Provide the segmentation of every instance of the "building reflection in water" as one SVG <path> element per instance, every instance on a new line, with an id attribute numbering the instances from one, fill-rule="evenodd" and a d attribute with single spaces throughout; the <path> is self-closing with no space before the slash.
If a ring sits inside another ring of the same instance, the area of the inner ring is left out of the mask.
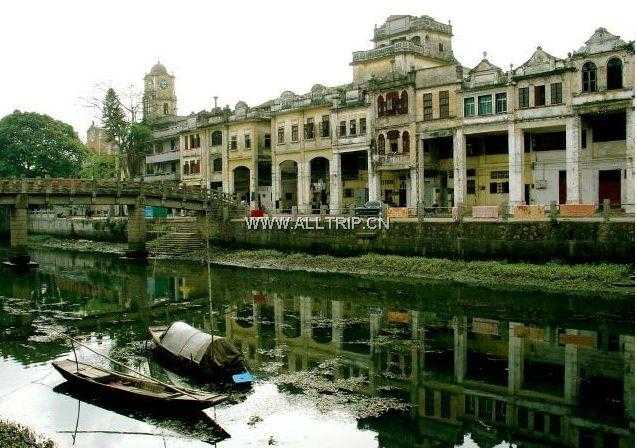
<path id="1" fill-rule="evenodd" d="M 382 420 L 359 423 L 377 428 L 381 444 L 393 444 L 399 439 L 420 446 L 460 444 L 467 433 L 481 446 L 492 446 L 504 440 L 514 443 L 560 444 L 575 447 L 624 447 L 633 446 L 634 398 L 634 314 L 620 326 L 611 319 L 597 319 L 595 307 L 572 320 L 515 305 L 504 314 L 495 305 L 479 307 L 451 306 L 455 292 L 444 290 L 445 300 L 422 300 L 422 296 L 388 300 L 393 291 L 389 288 L 381 298 L 351 285 L 351 280 L 334 281 L 326 286 L 307 274 L 265 273 L 214 268 L 209 280 L 205 266 L 156 263 L 144 268 L 103 258 L 62 255 L 44 251 L 35 255 L 42 268 L 34 280 L 13 279 L 10 291 L 0 291 L 0 295 L 27 298 L 37 292 L 39 304 L 56 301 L 55 296 L 83 297 L 77 312 L 88 318 L 128 310 L 130 318 L 142 323 L 183 319 L 214 334 L 225 334 L 241 351 L 254 368 L 271 361 L 271 350 L 279 351 L 284 370 L 291 372 L 311 369 L 328 360 L 339 359 L 338 378 L 364 377 L 365 394 L 377 395 L 386 390 L 412 403 L 409 429 L 383 426 Z M 558 305 L 562 316 L 574 313 L 572 305 Z M 297 284 L 304 274 L 306 285 Z M 401 305 L 414 302 L 413 307 Z"/>

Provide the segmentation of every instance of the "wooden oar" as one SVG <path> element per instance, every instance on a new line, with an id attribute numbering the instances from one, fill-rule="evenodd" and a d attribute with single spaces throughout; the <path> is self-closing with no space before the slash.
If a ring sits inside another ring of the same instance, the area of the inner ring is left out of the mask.
<path id="1" fill-rule="evenodd" d="M 117 361 L 105 355 L 94 350 L 88 346 L 78 341 L 72 337 L 68 335 L 55 330 L 50 330 L 64 337 L 94 353 L 105 358 L 116 365 L 127 369 L 135 373 L 141 377 L 151 381 L 162 385 L 199 401 L 203 401 L 201 398 L 185 390 L 170 384 L 165 383 L 152 377 L 146 375 L 130 367 L 123 363 Z M 76 363 L 77 361 L 77 354 L 76 356 Z M 103 369 L 97 368 L 100 370 L 105 370 Z"/>

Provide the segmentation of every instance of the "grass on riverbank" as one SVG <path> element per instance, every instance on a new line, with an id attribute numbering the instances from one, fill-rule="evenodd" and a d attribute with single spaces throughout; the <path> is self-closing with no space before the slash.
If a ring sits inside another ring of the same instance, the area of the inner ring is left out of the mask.
<path id="1" fill-rule="evenodd" d="M 26 427 L 15 423 L 0 420 L 0 446 L 4 448 L 55 448 L 55 444 L 51 441 L 37 435 L 32 431 Z"/>
<path id="2" fill-rule="evenodd" d="M 635 289 L 627 286 L 631 281 L 632 267 L 628 265 L 604 263 L 592 264 L 566 264 L 555 262 L 539 264 L 499 261 L 471 261 L 389 255 L 370 254 L 348 257 L 286 253 L 274 250 L 235 250 L 215 248 L 210 253 L 210 261 L 216 264 L 255 268 L 296 271 L 325 272 L 372 276 L 400 281 L 409 281 L 414 279 L 453 282 L 499 290 L 516 290 L 585 295 L 595 295 L 605 298 L 632 297 Z M 39 236 L 31 239 L 32 246 L 92 253 L 122 253 L 126 246 L 122 244 L 80 240 L 67 240 Z M 190 261 L 205 261 L 205 252 L 199 252 L 180 259 Z"/>
<path id="3" fill-rule="evenodd" d="M 578 264 L 572 265 L 553 262 L 542 264 L 520 263 L 510 263 L 503 261 L 470 261 L 417 257 L 370 254 L 352 257 L 337 257 L 326 255 L 288 254 L 272 250 L 214 250 L 211 254 L 211 262 L 257 268 L 265 268 L 291 270 L 303 270 L 313 272 L 331 272 L 366 275 L 408 280 L 410 278 L 449 281 L 497 289 L 518 289 L 570 293 L 606 295 L 610 298 L 618 294 L 624 296 L 633 294 L 632 288 L 616 285 L 628 283 L 632 268 L 627 265 L 602 263 L 598 264 Z"/>

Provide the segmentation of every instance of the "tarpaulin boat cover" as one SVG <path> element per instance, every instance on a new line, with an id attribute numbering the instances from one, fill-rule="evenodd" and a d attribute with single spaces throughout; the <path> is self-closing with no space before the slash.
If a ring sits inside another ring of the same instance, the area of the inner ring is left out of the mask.
<path id="1" fill-rule="evenodd" d="M 240 355 L 237 349 L 230 344 L 225 338 L 218 336 L 212 336 L 189 325 L 183 322 L 177 322 L 173 323 L 166 331 L 160 340 L 163 347 L 175 355 L 187 358 L 200 365 L 203 360 L 206 365 L 210 360 L 219 367 L 228 366 L 233 364 L 239 361 Z"/>

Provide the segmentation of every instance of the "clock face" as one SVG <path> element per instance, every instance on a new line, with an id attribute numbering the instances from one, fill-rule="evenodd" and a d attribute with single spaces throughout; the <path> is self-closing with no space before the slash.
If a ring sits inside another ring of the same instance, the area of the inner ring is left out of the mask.
<path id="1" fill-rule="evenodd" d="M 168 85 L 168 83 L 166 79 L 161 79 L 159 83 L 159 85 L 161 89 L 165 89 Z"/>

